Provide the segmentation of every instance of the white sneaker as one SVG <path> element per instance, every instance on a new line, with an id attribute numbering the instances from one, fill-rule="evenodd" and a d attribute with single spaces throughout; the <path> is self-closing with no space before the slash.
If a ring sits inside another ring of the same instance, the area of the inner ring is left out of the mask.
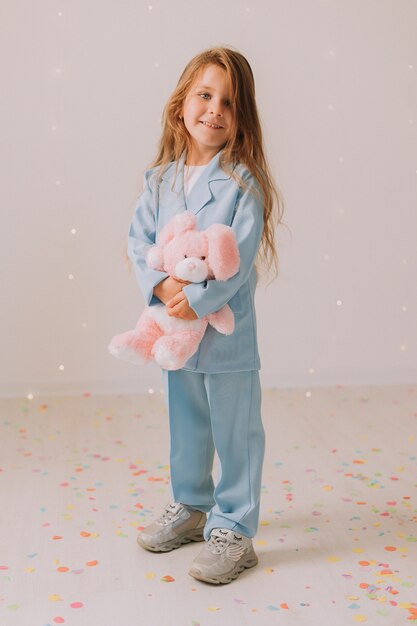
<path id="1" fill-rule="evenodd" d="M 217 528 L 212 531 L 210 538 L 201 552 L 194 560 L 191 565 L 189 572 L 190 575 L 199 580 L 215 584 L 226 584 L 237 578 L 244 569 L 254 567 L 258 562 L 258 558 L 255 553 L 253 548 L 251 539 L 226 528 L 221 529 Z"/>
<path id="2" fill-rule="evenodd" d="M 139 545 L 148 550 L 156 552 L 167 552 L 177 548 L 186 543 L 193 541 L 203 541 L 204 537 L 203 534 L 206 521 L 206 513 L 195 509 L 189 506 L 174 502 L 166 506 L 161 516 L 154 522 L 146 527 L 139 534 L 137 538 Z"/>

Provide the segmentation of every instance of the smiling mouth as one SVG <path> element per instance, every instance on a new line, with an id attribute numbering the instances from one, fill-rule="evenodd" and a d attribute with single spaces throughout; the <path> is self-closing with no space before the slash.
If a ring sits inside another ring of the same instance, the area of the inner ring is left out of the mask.
<path id="1" fill-rule="evenodd" d="M 202 124 L 210 128 L 215 129 L 222 129 L 223 127 L 218 125 L 209 123 L 210 122 L 201 121 Z"/>

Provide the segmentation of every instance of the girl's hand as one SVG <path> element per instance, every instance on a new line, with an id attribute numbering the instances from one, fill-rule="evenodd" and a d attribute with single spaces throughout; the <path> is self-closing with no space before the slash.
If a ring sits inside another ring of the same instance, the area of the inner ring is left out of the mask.
<path id="1" fill-rule="evenodd" d="M 174 317 L 190 321 L 198 318 L 194 310 L 190 307 L 187 299 L 184 293 L 181 291 L 166 303 L 168 315 Z"/>
<path id="2" fill-rule="evenodd" d="M 154 288 L 153 292 L 155 296 L 165 304 L 175 296 L 181 292 L 183 286 L 189 284 L 188 282 L 179 280 L 172 277 L 168 277 L 165 279 Z"/>

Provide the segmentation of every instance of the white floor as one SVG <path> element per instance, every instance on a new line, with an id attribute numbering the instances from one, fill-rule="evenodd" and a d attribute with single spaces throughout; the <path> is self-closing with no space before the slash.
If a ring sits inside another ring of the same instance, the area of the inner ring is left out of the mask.
<path id="1" fill-rule="evenodd" d="M 260 564 L 229 585 L 217 587 L 198 582 L 187 574 L 188 566 L 203 544 L 190 544 L 168 554 L 149 553 L 136 546 L 137 529 L 151 521 L 170 500 L 167 420 L 162 394 L 96 396 L 0 400 L 0 626 L 221 626 L 250 625 L 345 626 L 362 622 L 368 625 L 394 626 L 417 623 L 417 386 L 313 389 L 309 398 L 303 390 L 265 390 L 262 410 L 267 439 L 260 526 L 254 541 Z"/>

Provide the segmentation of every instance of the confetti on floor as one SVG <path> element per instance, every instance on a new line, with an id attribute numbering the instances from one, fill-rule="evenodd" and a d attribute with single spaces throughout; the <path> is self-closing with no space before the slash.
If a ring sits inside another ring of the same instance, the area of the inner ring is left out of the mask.
<path id="1" fill-rule="evenodd" d="M 152 521 L 170 500 L 169 435 L 163 394 L 93 396 L 89 391 L 77 397 L 14 398 L 0 400 L 0 487 L 7 514 L 0 515 L 0 625 L 5 626 L 77 626 L 137 623 L 138 614 L 148 626 L 170 623 L 192 626 L 259 624 L 263 626 L 311 624 L 386 626 L 417 624 L 417 534 L 416 469 L 417 390 L 415 386 L 351 387 L 317 388 L 308 398 L 304 390 L 264 390 L 263 405 L 266 445 L 259 527 L 254 543 L 260 566 L 245 571 L 235 582 L 221 587 L 204 584 L 188 576 L 189 565 L 203 546 L 192 543 L 166 554 L 146 552 L 136 544 L 136 533 Z M 214 479 L 219 477 L 219 464 L 215 462 Z"/>

